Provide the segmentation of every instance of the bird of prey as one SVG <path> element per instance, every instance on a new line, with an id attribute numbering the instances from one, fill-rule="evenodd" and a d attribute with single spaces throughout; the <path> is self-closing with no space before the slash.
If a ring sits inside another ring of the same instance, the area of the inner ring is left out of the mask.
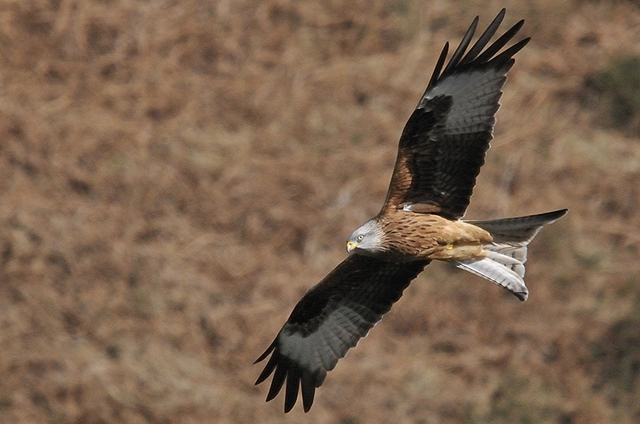
<path id="1" fill-rule="evenodd" d="M 433 260 L 447 261 L 502 286 L 523 301 L 529 296 L 523 278 L 528 244 L 544 226 L 564 216 L 566 209 L 536 215 L 487 221 L 462 221 L 492 137 L 495 118 L 507 73 L 514 63 L 513 56 L 529 42 L 528 37 L 503 50 L 525 23 L 520 21 L 488 46 L 506 14 L 504 8 L 473 45 L 469 47 L 478 23 L 477 16 L 447 64 L 448 43 L 444 46 L 424 94 L 405 126 L 400 139 L 397 158 L 386 199 L 380 212 L 351 234 L 347 243 L 348 257 L 303 296 L 272 343 L 255 363 L 271 356 L 255 384 L 261 383 L 274 374 L 266 401 L 272 400 L 285 385 L 284 411 L 289 412 L 296 403 L 300 389 L 304 411 L 311 409 L 316 388 L 322 385 L 328 371 L 372 328 L 401 296 L 405 288 Z"/>

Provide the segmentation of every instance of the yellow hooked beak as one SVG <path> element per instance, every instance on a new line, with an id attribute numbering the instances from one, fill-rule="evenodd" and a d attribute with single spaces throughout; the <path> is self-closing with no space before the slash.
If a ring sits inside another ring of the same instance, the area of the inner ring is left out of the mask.
<path id="1" fill-rule="evenodd" d="M 356 247 L 360 245 L 361 244 L 356 242 L 350 241 L 348 241 L 347 244 L 347 252 L 349 253 L 353 251 Z"/>

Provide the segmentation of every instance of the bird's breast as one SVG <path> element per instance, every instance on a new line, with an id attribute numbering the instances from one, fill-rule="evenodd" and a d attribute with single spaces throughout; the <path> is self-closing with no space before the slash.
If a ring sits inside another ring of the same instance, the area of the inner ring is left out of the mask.
<path id="1" fill-rule="evenodd" d="M 457 220 L 449 220 L 438 215 L 401 212 L 388 219 L 383 228 L 385 251 L 405 261 L 428 259 L 450 260 L 472 258 L 481 256 L 483 244 L 491 242 L 491 236 L 485 231 L 473 225 Z"/>

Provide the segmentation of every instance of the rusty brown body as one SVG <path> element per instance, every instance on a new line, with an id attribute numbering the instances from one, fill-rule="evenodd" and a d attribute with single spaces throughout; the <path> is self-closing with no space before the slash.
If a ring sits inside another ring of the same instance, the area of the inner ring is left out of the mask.
<path id="1" fill-rule="evenodd" d="M 375 218 L 383 229 L 385 252 L 396 260 L 408 261 L 429 259 L 450 260 L 481 259 L 487 256 L 487 252 L 483 249 L 483 245 L 492 242 L 492 237 L 488 232 L 472 224 L 457 220 L 449 220 L 438 215 L 417 213 L 398 210 L 393 212 L 387 211 L 385 215 L 380 215 Z"/>

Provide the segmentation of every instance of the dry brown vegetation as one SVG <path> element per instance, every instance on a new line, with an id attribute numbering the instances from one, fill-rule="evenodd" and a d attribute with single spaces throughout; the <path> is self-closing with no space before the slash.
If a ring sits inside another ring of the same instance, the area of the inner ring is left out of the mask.
<path id="1" fill-rule="evenodd" d="M 626 96 L 624 73 L 603 81 L 602 73 L 622 60 L 640 55 L 640 8 L 633 1 L 487 1 L 480 5 L 468 0 L 330 0 L 180 0 L 3 0 L 0 9 L 0 423 L 247 423 L 252 422 L 369 423 L 639 423 L 640 419 L 640 141 L 633 100 L 629 119 L 607 119 L 619 98 L 607 94 L 613 78 Z M 527 279 L 532 297 L 524 304 L 481 279 L 434 264 L 414 282 L 394 309 L 327 378 L 310 413 L 304 416 L 299 405 L 284 417 L 281 398 L 265 405 L 266 386 L 253 387 L 260 368 L 250 364 L 269 343 L 301 295 L 345 256 L 344 241 L 349 233 L 377 211 L 385 193 L 400 131 L 425 86 L 440 49 L 446 40 L 457 42 L 475 14 L 485 26 L 503 6 L 508 8 L 507 24 L 526 18 L 524 33 L 534 39 L 519 55 L 508 80 L 494 140 L 467 217 L 488 218 L 571 208 L 568 216 L 543 232 L 531 247 Z"/>

